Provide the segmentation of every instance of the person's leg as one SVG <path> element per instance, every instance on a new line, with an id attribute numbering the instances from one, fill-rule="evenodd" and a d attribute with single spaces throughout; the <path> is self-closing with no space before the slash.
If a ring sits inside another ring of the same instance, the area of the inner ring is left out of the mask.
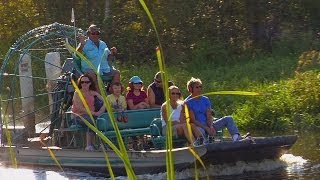
<path id="1" fill-rule="evenodd" d="M 195 138 L 198 138 L 205 135 L 202 134 L 202 132 L 200 132 L 196 125 L 192 123 L 190 123 L 192 132 L 193 133 Z"/>
<path id="2" fill-rule="evenodd" d="M 200 132 L 202 137 L 205 137 L 206 133 L 206 131 L 202 128 L 198 126 L 196 126 L 197 130 Z"/>
<path id="3" fill-rule="evenodd" d="M 162 127 L 162 136 L 166 136 L 167 125 L 166 127 L 166 125 Z"/>
<path id="4" fill-rule="evenodd" d="M 109 71 L 111 72 L 105 73 L 103 73 L 103 76 L 107 77 L 111 77 L 112 78 L 112 82 L 110 83 L 119 82 L 120 82 L 120 77 L 121 79 L 120 75 L 120 71 L 116 69 L 113 68 Z"/>
<path id="5" fill-rule="evenodd" d="M 181 130 L 179 125 L 172 125 L 172 137 L 174 138 L 178 138 L 180 133 L 181 134 L 184 132 L 182 131 Z"/>
<path id="6" fill-rule="evenodd" d="M 200 133 L 194 136 L 198 136 L 194 143 L 193 142 L 193 146 L 199 146 L 204 144 L 205 137 L 206 135 L 206 131 L 202 128 L 198 126 L 194 125 L 193 130 L 193 132 Z"/>
<path id="7" fill-rule="evenodd" d="M 219 119 L 213 122 L 213 127 L 214 127 L 216 131 L 218 131 L 224 128 L 225 127 L 227 128 L 231 136 L 236 135 L 234 134 L 240 135 L 239 131 L 232 117 L 233 116 L 226 116 L 224 117 Z"/>
<path id="8" fill-rule="evenodd" d="M 94 138 L 94 133 L 89 131 L 86 133 L 86 139 L 87 147 L 92 146 L 93 146 Z"/>
<path id="9" fill-rule="evenodd" d="M 94 150 L 93 143 L 94 145 L 94 137 L 95 133 L 88 127 L 86 125 L 81 118 L 81 124 L 83 127 L 87 127 L 86 138 L 86 148 L 84 149 L 89 150 L 91 151 Z M 82 115 L 83 118 L 91 124 L 93 124 L 93 122 L 89 115 L 87 114 Z"/>
<path id="10" fill-rule="evenodd" d="M 181 134 L 180 132 L 179 136 L 185 137 L 188 141 L 191 145 L 195 140 L 193 135 L 191 131 L 191 133 L 190 135 L 188 131 L 187 124 L 185 123 L 181 124 L 180 123 Z"/>

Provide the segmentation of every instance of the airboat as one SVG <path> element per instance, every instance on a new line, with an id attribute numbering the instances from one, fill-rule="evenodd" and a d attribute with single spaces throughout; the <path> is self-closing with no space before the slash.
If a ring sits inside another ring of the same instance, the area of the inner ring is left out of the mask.
<path id="1" fill-rule="evenodd" d="M 68 113 L 74 90 L 70 80 L 79 74 L 77 63 L 74 58 L 74 53 L 67 46 L 76 47 L 75 33 L 83 30 L 67 25 L 55 23 L 33 29 L 22 36 L 10 47 L 3 62 L 0 72 L 0 92 L 1 100 L 0 105 L 1 109 L 0 114 L 0 160 L 2 164 L 21 165 L 57 166 L 62 167 L 91 169 L 108 171 L 108 164 L 105 159 L 105 152 L 109 158 L 110 165 L 119 175 L 124 173 L 124 165 L 123 156 L 116 153 L 114 148 L 107 147 L 103 143 L 103 148 L 92 151 L 84 151 L 83 133 L 84 129 L 70 124 L 70 117 Z M 258 137 L 249 142 L 235 142 L 222 138 L 207 145 L 196 147 L 188 147 L 185 140 L 178 139 L 172 140 L 176 147 L 171 150 L 174 158 L 174 165 L 177 170 L 185 168 L 202 158 L 203 162 L 216 163 L 256 160 L 267 158 L 273 159 L 279 157 L 288 150 L 297 141 L 297 136 L 280 136 L 278 137 Z M 165 147 L 165 139 L 161 132 L 161 125 L 159 125 L 160 109 L 130 110 L 125 111 L 129 123 L 116 122 L 124 142 L 127 155 L 136 174 L 166 171 L 166 155 L 168 151 Z M 116 133 L 112 121 L 123 114 L 117 113 L 110 115 L 106 113 L 97 118 L 97 134 L 108 138 L 115 146 L 119 147 Z M 139 136 L 143 137 L 137 149 L 129 146 L 135 145 L 129 139 L 133 136 Z M 133 118 L 135 123 L 130 123 Z"/>

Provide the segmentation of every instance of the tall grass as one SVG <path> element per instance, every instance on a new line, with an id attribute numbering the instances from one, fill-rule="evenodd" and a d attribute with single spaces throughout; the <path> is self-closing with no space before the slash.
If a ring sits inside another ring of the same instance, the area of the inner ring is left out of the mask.
<path id="1" fill-rule="evenodd" d="M 184 96 L 188 95 L 186 83 L 191 77 L 199 77 L 203 82 L 204 88 L 204 92 L 229 91 L 239 90 L 244 91 L 259 92 L 267 96 L 255 97 L 222 95 L 210 95 L 210 97 L 213 107 L 221 116 L 232 114 L 235 118 L 237 123 L 242 130 L 247 129 L 256 129 L 289 130 L 295 128 L 318 128 L 320 123 L 319 112 L 319 96 L 318 89 L 320 89 L 318 82 L 319 74 L 318 70 L 320 66 L 319 51 L 308 51 L 301 54 L 297 53 L 284 55 L 283 53 L 268 55 L 261 55 L 242 62 L 240 58 L 237 63 L 223 64 L 215 64 L 211 62 L 205 62 L 201 59 L 195 59 L 191 62 L 177 66 L 168 66 L 166 70 L 166 74 L 181 90 Z M 123 82 L 129 81 L 125 78 L 133 75 L 139 75 L 146 82 L 152 82 L 154 73 L 158 71 L 158 68 L 147 64 L 139 67 L 131 66 L 129 71 L 126 65 L 119 65 L 119 69 L 124 70 Z M 143 73 L 140 69 L 144 69 Z"/>

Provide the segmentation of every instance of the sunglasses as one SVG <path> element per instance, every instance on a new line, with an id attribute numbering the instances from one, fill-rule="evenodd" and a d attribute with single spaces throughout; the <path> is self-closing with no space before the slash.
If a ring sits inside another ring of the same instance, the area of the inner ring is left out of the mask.
<path id="1" fill-rule="evenodd" d="M 181 93 L 179 92 L 171 92 L 171 95 L 179 95 L 180 97 Z"/>
<path id="2" fill-rule="evenodd" d="M 193 87 L 198 89 L 199 88 L 203 89 L 202 88 L 202 86 L 197 86 Z"/>
<path id="3" fill-rule="evenodd" d="M 87 84 L 91 83 L 91 81 L 81 81 L 81 84 L 85 84 L 83 83 Z"/>
<path id="4" fill-rule="evenodd" d="M 141 84 L 139 85 L 143 84 L 140 82 L 138 83 L 132 83 L 135 84 Z"/>
<path id="5" fill-rule="evenodd" d="M 90 32 L 91 35 L 100 35 L 100 31 L 93 31 L 95 32 Z"/>
<path id="6" fill-rule="evenodd" d="M 157 83 L 161 83 L 163 81 L 155 79 L 153 80 Z"/>

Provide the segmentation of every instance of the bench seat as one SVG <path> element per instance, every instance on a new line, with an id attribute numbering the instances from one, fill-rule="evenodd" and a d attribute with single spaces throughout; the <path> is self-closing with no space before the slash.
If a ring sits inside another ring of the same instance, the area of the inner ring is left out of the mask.
<path id="1" fill-rule="evenodd" d="M 124 129 L 120 130 L 121 135 L 126 136 L 135 136 L 148 135 L 150 131 L 150 130 L 149 126 L 148 128 L 144 128 L 128 129 Z M 104 131 L 103 134 L 108 137 L 114 137 L 116 136 L 116 132 L 114 131 Z"/>
<path id="2" fill-rule="evenodd" d="M 159 118 L 160 116 L 160 108 L 152 108 L 150 109 L 133 110 L 129 110 L 122 112 L 115 112 L 113 113 L 115 121 L 117 125 L 121 135 L 123 138 L 126 146 L 128 147 L 129 138 L 132 137 L 137 136 L 150 135 L 150 124 L 155 118 Z M 117 144 L 116 137 L 116 131 L 115 131 L 108 113 L 103 113 L 96 119 L 97 129 L 100 131 L 107 137 L 113 141 L 113 143 Z M 119 117 L 120 116 L 127 116 L 128 120 L 128 122 L 121 122 L 117 121 L 117 117 Z"/>

